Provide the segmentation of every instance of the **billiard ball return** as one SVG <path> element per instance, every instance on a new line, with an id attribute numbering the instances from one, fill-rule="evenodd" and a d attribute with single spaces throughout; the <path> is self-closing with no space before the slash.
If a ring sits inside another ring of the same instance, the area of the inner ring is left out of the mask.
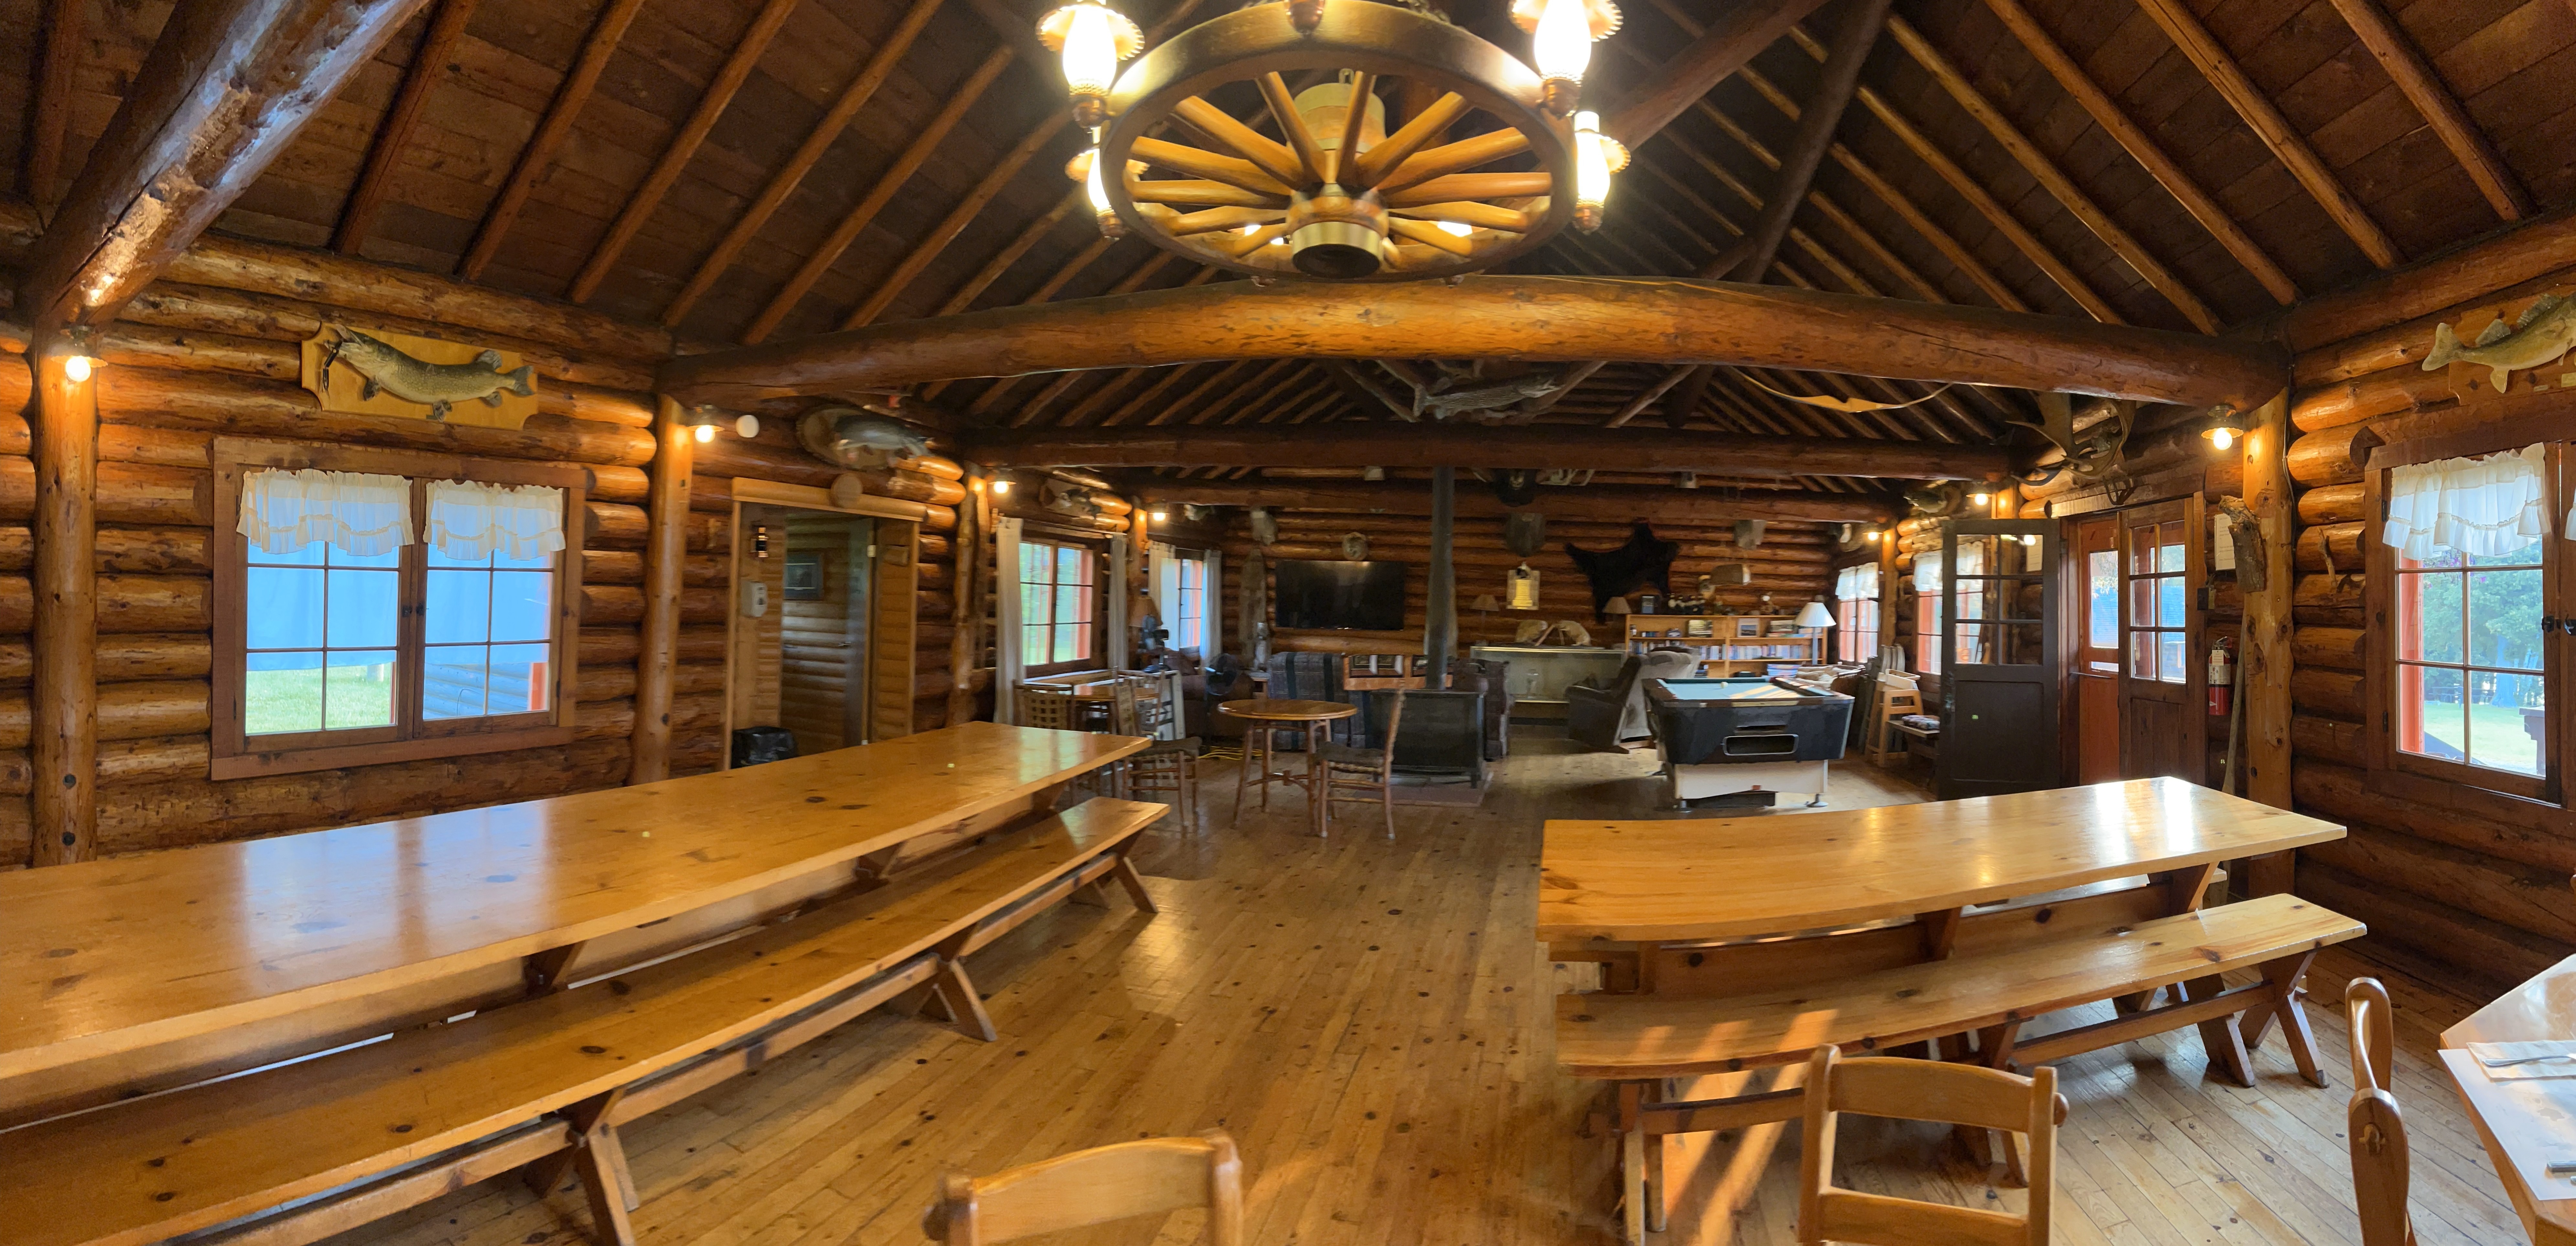
<path id="1" fill-rule="evenodd" d="M 1809 808 L 1826 806 L 1831 762 L 1843 758 L 1854 700 L 1850 696 L 1766 676 L 1651 680 L 1646 687 L 1649 716 L 1667 789 L 1676 808 L 1762 808 L 1779 806 L 1783 794 L 1810 798 L 1800 803 Z"/>

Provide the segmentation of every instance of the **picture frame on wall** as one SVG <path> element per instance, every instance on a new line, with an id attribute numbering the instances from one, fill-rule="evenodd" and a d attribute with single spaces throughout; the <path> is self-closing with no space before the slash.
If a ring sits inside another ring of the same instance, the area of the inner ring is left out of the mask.
<path id="1" fill-rule="evenodd" d="M 783 564 L 783 599 L 790 601 L 820 601 L 823 595 L 823 573 L 820 551 L 788 551 Z"/>

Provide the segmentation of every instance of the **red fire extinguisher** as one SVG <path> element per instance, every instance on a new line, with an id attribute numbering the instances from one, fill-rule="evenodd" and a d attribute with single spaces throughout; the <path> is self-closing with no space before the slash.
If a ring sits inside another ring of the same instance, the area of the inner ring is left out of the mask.
<path id="1" fill-rule="evenodd" d="M 2215 642 L 2208 658 L 2207 677 L 2208 713 L 2212 716 L 2227 716 L 2230 712 L 2235 669 L 2231 640 L 2221 637 Z"/>

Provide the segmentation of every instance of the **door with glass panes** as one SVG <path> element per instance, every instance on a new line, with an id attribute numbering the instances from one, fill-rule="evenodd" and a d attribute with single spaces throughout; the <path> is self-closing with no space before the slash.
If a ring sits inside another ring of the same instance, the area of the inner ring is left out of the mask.
<path id="1" fill-rule="evenodd" d="M 2058 628 L 2054 622 L 2059 594 L 2048 569 L 2058 560 L 2058 522 L 2047 520 L 1957 520 L 1945 523 L 1942 629 L 1944 724 L 1935 773 L 1936 796 L 1943 800 L 2050 788 L 2059 785 Z"/>
<path id="2" fill-rule="evenodd" d="M 2120 774 L 2129 779 L 2169 776 L 2205 783 L 2208 763 L 2205 719 L 2205 653 L 2198 627 L 2198 595 L 2203 583 L 2201 544 L 2204 516 L 2201 499 L 2196 496 L 2120 512 L 2121 673 L 2119 699 Z"/>

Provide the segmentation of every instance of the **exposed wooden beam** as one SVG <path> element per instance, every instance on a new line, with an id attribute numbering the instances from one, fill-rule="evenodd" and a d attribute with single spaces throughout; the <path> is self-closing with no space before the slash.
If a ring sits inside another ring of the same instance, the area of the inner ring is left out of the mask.
<path id="1" fill-rule="evenodd" d="M 71 96 L 87 0 L 50 0 L 45 9 L 44 40 L 36 72 L 21 171 L 22 194 L 41 211 L 51 207 L 62 174 L 61 160 L 67 136 Z"/>
<path id="2" fill-rule="evenodd" d="M 1363 400 L 1362 406 L 1381 408 L 1385 414 L 1410 421 L 1415 418 L 1410 405 L 1389 391 L 1366 371 L 1348 360 L 1325 360 L 1324 368 L 1330 373 L 1355 389 Z"/>
<path id="3" fill-rule="evenodd" d="M 978 272 L 951 294 L 938 308 L 935 315 L 950 315 L 966 310 L 994 282 L 1078 207 L 1087 207 L 1085 192 L 1077 187 L 1047 212 L 1034 219 L 1000 251 L 994 254 Z"/>
<path id="4" fill-rule="evenodd" d="M 2230 403 L 2249 410 L 2278 388 L 2284 356 L 2272 345 L 2018 313 L 1716 282 L 1478 275 L 1460 282 L 1353 285 L 1227 283 L 977 312 L 676 358 L 663 365 L 664 391 L 688 401 L 735 405 L 802 394 L 888 389 L 935 379 L 1247 358 L 1508 357 L 1526 360 L 1729 363 L 2076 392 L 2189 404 Z"/>
<path id="5" fill-rule="evenodd" d="M 1298 361 L 1289 357 L 1271 361 L 1206 405 L 1186 417 L 1182 423 L 1191 427 L 1210 423 L 1220 414 L 1230 409 L 1247 395 L 1273 384 L 1276 377 L 1292 368 Z M 1147 421 L 1148 426 L 1169 424 L 1165 412 Z M 1248 361 L 1236 361 L 1237 368 Z"/>
<path id="6" fill-rule="evenodd" d="M 448 72 L 455 49 L 478 6 L 478 0 L 437 0 L 435 10 L 384 118 L 370 144 L 365 163 L 336 223 L 331 246 L 342 255 L 358 255 L 386 198 L 429 95 Z"/>
<path id="7" fill-rule="evenodd" d="M 2535 210 L 2529 192 L 2405 32 L 2377 0 L 2334 0 L 2336 8 L 2447 148 L 2501 219 L 2511 223 L 2529 216 Z"/>
<path id="8" fill-rule="evenodd" d="M 2402 262 L 2402 255 L 2361 204 L 2339 180 L 2270 99 L 2182 0 L 2138 0 L 2139 4 L 2284 165 L 2338 226 L 2373 264 L 2384 269 Z"/>
<path id="9" fill-rule="evenodd" d="M 2299 299 L 2300 289 L 2271 256 L 2112 98 L 2018 0 L 1985 0 L 1993 12 L 2064 89 L 2113 138 L 2283 305 Z"/>
<path id="10" fill-rule="evenodd" d="M 1049 302 L 1070 280 L 1111 249 L 1116 240 L 1094 237 L 1080 251 L 1060 265 L 1057 271 L 1036 291 L 1021 301 L 1022 307 Z M 1003 379 L 988 388 L 966 409 L 967 416 L 980 416 L 1020 379 L 1013 377 Z M 950 382 L 941 380 L 925 390 L 925 397 L 936 397 Z"/>
<path id="11" fill-rule="evenodd" d="M 1252 424 L 1165 428 L 977 430 L 961 436 L 968 457 L 996 465 L 1153 467 L 1186 465 L 1416 468 L 1516 464 L 1658 472 L 1689 471 L 1744 478 L 1778 478 L 1806 474 L 1914 479 L 1987 479 L 2009 471 L 2009 452 L 2000 447 L 1813 437 L 1755 437 L 1721 433 L 1623 430 L 1614 433 L 1586 426 L 1492 426 L 1475 423 L 1342 422 L 1328 438 L 1285 426 Z"/>
<path id="12" fill-rule="evenodd" d="M 737 258 L 746 245 L 793 193 L 883 83 L 941 5 L 944 0 L 914 0 L 899 23 L 878 44 L 861 71 L 848 84 L 786 162 L 770 179 L 699 265 L 661 315 L 663 325 L 678 326 Z"/>
<path id="13" fill-rule="evenodd" d="M 1176 399 L 1155 410 L 1155 416 L 1148 422 L 1169 422 L 1163 418 L 1193 402 L 1208 390 L 1245 365 L 1242 361 L 1232 361 L 1221 366 L 1211 368 L 1198 382 Z M 1156 387 L 1120 406 L 1101 421 L 1104 426 L 1124 425 L 1133 416 L 1147 409 L 1147 405 L 1165 386 L 1159 383 Z M 1172 369 L 1167 381 L 1176 382 L 1190 374 L 1197 365 L 1186 365 Z"/>
<path id="14" fill-rule="evenodd" d="M 1782 154 L 1778 182 L 1747 232 L 1748 247 L 1742 255 L 1725 257 L 1728 268 L 1703 270 L 1700 275 L 1711 280 L 1737 276 L 1757 281 L 1769 270 L 1799 205 L 1804 201 L 1858 82 L 1861 69 L 1882 28 L 1889 22 L 1890 0 L 1860 0 L 1847 14 L 1824 63 L 1817 88 L 1799 119 L 1797 131 Z"/>
<path id="15" fill-rule="evenodd" d="M 1013 150 L 1005 154 L 951 210 L 945 218 L 917 241 L 886 277 L 877 282 L 874 291 L 840 322 L 840 329 L 858 328 L 874 322 L 986 209 L 1023 167 L 1058 136 L 1070 122 L 1069 113 L 1059 111 L 1025 136 Z M 1051 225 L 1070 210 L 1070 199 L 1044 217 Z"/>
<path id="16" fill-rule="evenodd" d="M 1121 403 L 1099 421 L 1101 426 L 1115 426 L 1124 423 L 1129 415 L 1143 408 L 1189 375 L 1198 365 L 1182 365 L 1167 369 L 1152 385 Z"/>
<path id="17" fill-rule="evenodd" d="M 1622 428 L 1696 370 L 1693 365 L 1668 369 L 1663 377 L 1620 408 L 1603 426 L 1609 428 Z"/>
<path id="18" fill-rule="evenodd" d="M 989 87 L 1019 58 L 1009 45 L 992 50 L 964 82 L 950 89 L 939 112 L 912 135 L 912 140 L 829 235 L 809 253 L 805 261 L 739 337 L 747 345 L 765 340 L 779 325 L 928 159 Z"/>
<path id="19" fill-rule="evenodd" d="M 566 293 L 570 302 L 587 302 L 677 181 L 800 0 L 767 0 L 702 94 L 693 113 L 669 143 L 644 182 L 630 194 L 611 227 L 596 246 Z"/>
<path id="20" fill-rule="evenodd" d="M 2085 192 L 2007 116 L 1978 90 L 1949 58 L 1903 18 L 1889 17 L 1888 32 L 2042 187 L 2202 332 L 2216 332 L 2221 325 L 2217 316 L 2181 279 Z"/>
<path id="21" fill-rule="evenodd" d="M 1703 29 L 1693 23 L 1694 41 L 1655 70 L 1616 107 L 1605 114 L 1602 131 L 1633 149 L 1661 130 L 1690 105 L 1781 37 L 1789 27 L 1822 5 L 1822 0 L 1752 0 L 1725 6 L 1718 18 Z"/>
<path id="22" fill-rule="evenodd" d="M 542 119 L 485 214 L 472 243 L 458 267 L 458 274 L 468 280 L 478 280 L 498 253 L 538 179 L 548 169 L 590 97 L 643 0 L 606 0 L 573 67 L 561 82 Z"/>
<path id="23" fill-rule="evenodd" d="M 1507 417 L 1507 422 L 1518 424 L 1530 423 L 1554 408 L 1607 365 L 1607 361 L 1595 360 L 1578 365 L 1555 387 L 1528 404 L 1524 410 L 1516 411 Z"/>

